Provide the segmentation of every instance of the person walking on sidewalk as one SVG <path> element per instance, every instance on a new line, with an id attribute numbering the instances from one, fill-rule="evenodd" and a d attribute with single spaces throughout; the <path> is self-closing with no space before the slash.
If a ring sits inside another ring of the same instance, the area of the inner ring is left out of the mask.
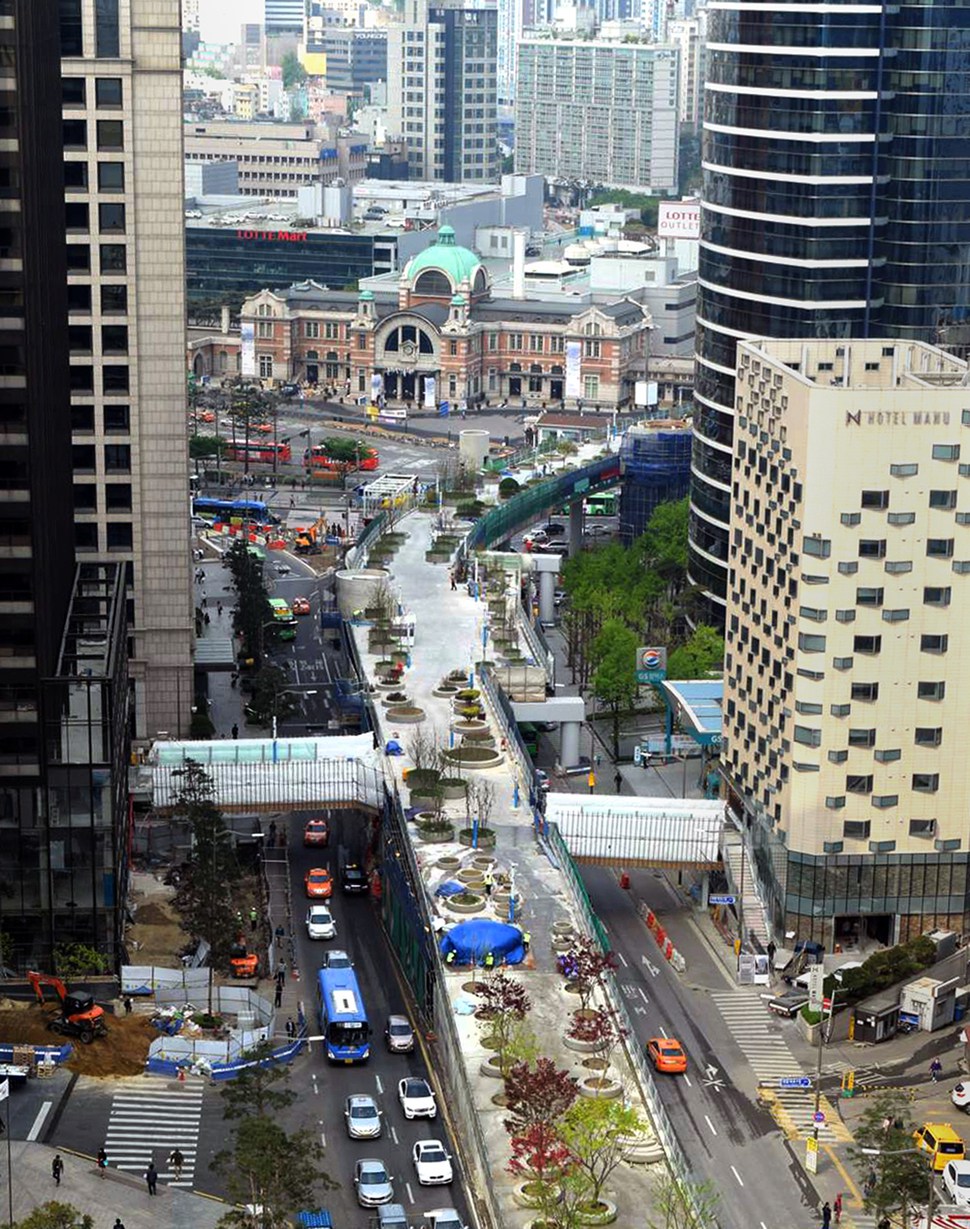
<path id="1" fill-rule="evenodd" d="M 930 1065 L 930 1072 L 932 1080 L 934 1083 L 939 1081 L 939 1078 L 942 1072 L 942 1063 L 938 1057 L 934 1057 Z"/>
<path id="2" fill-rule="evenodd" d="M 494 883 L 494 877 L 491 868 L 488 868 L 484 873 L 483 878 L 486 895 L 487 897 L 491 896 Z"/>
<path id="3" fill-rule="evenodd" d="M 282 1004 L 283 986 L 281 982 L 277 980 L 274 995 L 274 1004 L 275 1008 L 280 1008 Z"/>
<path id="4" fill-rule="evenodd" d="M 150 1161 L 147 1171 L 144 1173 L 149 1195 L 154 1197 L 157 1193 L 157 1183 L 158 1173 L 153 1161 Z"/>
<path id="5" fill-rule="evenodd" d="M 258 924 L 258 920 L 259 914 L 254 904 L 250 909 L 249 916 L 251 931 L 256 932 Z"/>
<path id="6" fill-rule="evenodd" d="M 835 1224 L 837 1225 L 841 1223 L 842 1210 L 843 1205 L 842 1192 L 838 1191 L 833 1202 L 833 1211 Z"/>
<path id="7" fill-rule="evenodd" d="M 589 794 L 594 794 L 596 785 L 596 778 L 594 770 L 591 768 L 588 774 L 587 782 Z"/>
<path id="8" fill-rule="evenodd" d="M 52 1176 L 57 1187 L 59 1187 L 64 1169 L 64 1164 L 59 1152 L 53 1159 L 51 1165 Z"/>
<path id="9" fill-rule="evenodd" d="M 102 1146 L 99 1150 L 97 1156 L 97 1164 L 99 1172 L 101 1178 L 104 1179 L 106 1171 L 108 1159 L 106 1149 Z"/>
<path id="10" fill-rule="evenodd" d="M 830 1229 L 832 1217 L 832 1210 L 830 1204 L 826 1200 L 821 1210 L 821 1225 L 822 1229 Z"/>

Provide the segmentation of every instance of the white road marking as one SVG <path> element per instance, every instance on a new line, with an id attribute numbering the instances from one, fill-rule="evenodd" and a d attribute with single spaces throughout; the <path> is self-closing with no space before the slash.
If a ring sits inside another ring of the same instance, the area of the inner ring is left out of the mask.
<path id="1" fill-rule="evenodd" d="M 618 958 L 621 963 L 625 968 L 629 967 L 628 962 L 622 953 L 622 952 L 617 951 L 616 954 Z"/>
<path id="2" fill-rule="evenodd" d="M 51 1100 L 42 1104 L 26 1138 L 28 1142 L 35 1142 L 39 1136 L 40 1132 L 53 1104 Z"/>
<path id="3" fill-rule="evenodd" d="M 377 1090 L 379 1095 L 382 1095 L 384 1090 L 379 1074 L 375 1074 L 375 1079 Z"/>
<path id="4" fill-rule="evenodd" d="M 668 1035 L 662 1025 L 658 1028 L 660 1032 L 664 1038 L 668 1038 Z"/>
<path id="5" fill-rule="evenodd" d="M 324 1131 L 321 1131 L 320 1134 L 321 1145 L 325 1150 L 326 1146 L 326 1136 Z"/>
<path id="6" fill-rule="evenodd" d="M 397 1146 L 399 1142 L 395 1127 L 391 1126 L 390 1133 L 395 1146 Z"/>
<path id="7" fill-rule="evenodd" d="M 688 1087 L 692 1087 L 691 1081 L 688 1076 L 684 1072 L 683 1078 Z"/>
<path id="8" fill-rule="evenodd" d="M 718 1134 L 709 1116 L 705 1115 L 705 1120 L 711 1131 L 715 1138 Z"/>
<path id="9" fill-rule="evenodd" d="M 744 1187 L 744 1183 L 740 1175 L 735 1167 L 731 1164 L 730 1168 L 740 1186 Z"/>
<path id="10" fill-rule="evenodd" d="M 414 1204 L 414 1197 L 410 1185 L 410 1183 L 406 1183 L 405 1186 L 409 1203 Z"/>
<path id="11" fill-rule="evenodd" d="M 644 1003 L 648 1005 L 650 1001 L 644 990 L 642 988 L 638 988 L 639 993 L 642 998 Z"/>

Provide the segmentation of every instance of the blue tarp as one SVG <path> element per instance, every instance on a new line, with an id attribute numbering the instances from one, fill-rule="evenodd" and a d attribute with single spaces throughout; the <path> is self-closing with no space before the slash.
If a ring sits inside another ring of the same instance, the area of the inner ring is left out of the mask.
<path id="1" fill-rule="evenodd" d="M 450 897 L 466 891 L 466 886 L 455 880 L 442 882 L 435 891 L 435 895 L 441 897 Z"/>
<path id="2" fill-rule="evenodd" d="M 477 919 L 459 924 L 442 937 L 438 947 L 443 957 L 454 951 L 456 964 L 482 964 L 487 953 L 492 952 L 496 967 L 501 964 L 518 964 L 523 960 L 525 954 L 522 942 L 522 932 L 515 926 L 484 919 Z"/>
<path id="3" fill-rule="evenodd" d="M 390 739 L 385 746 L 385 754 L 389 756 L 402 756 L 404 753 L 402 746 L 394 739 Z"/>

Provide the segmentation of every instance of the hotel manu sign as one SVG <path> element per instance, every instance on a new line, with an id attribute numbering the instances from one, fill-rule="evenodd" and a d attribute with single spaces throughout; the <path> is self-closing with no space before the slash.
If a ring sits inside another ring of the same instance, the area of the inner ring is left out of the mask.
<path id="1" fill-rule="evenodd" d="M 924 426 L 934 427 L 950 425 L 952 415 L 950 411 L 943 410 L 925 411 L 846 411 L 845 426 L 864 426 L 897 427 Z M 970 410 L 964 410 L 962 414 L 964 425 L 970 425 Z"/>
<path id="2" fill-rule="evenodd" d="M 237 229 L 236 234 L 238 239 L 258 241 L 281 241 L 297 243 L 306 242 L 308 233 L 304 232 L 277 230 L 270 230 L 264 231 L 248 229 Z"/>

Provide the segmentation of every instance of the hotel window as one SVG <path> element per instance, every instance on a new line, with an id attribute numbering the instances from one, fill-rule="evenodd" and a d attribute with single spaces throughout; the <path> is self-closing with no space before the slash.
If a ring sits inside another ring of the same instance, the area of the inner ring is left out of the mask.
<path id="1" fill-rule="evenodd" d="M 867 839 L 870 834 L 870 822 L 858 820 L 845 821 L 843 828 L 843 837 L 846 839 Z"/>
<path id="2" fill-rule="evenodd" d="M 850 728 L 848 732 L 848 743 L 851 748 L 871 748 L 875 746 L 876 736 L 876 729 Z"/>
<path id="3" fill-rule="evenodd" d="M 934 538 L 927 539 L 926 550 L 926 556 L 932 558 L 951 558 L 953 554 L 954 544 L 954 539 Z"/>
<path id="4" fill-rule="evenodd" d="M 936 834 L 937 819 L 910 819 L 909 824 L 909 835 L 915 837 L 932 837 Z"/>
<path id="5" fill-rule="evenodd" d="M 875 655 L 879 654 L 881 650 L 881 636 L 877 635 L 858 635 L 854 637 L 853 644 L 854 652 L 862 654 Z"/>
<path id="6" fill-rule="evenodd" d="M 931 490 L 929 493 L 929 506 L 931 509 L 946 510 L 952 510 L 956 508 L 957 498 L 957 494 L 956 490 Z"/>
<path id="7" fill-rule="evenodd" d="M 949 461 L 955 461 L 959 460 L 960 454 L 960 445 L 956 444 L 937 444 L 932 446 L 932 457 L 934 460 Z"/>
<path id="8" fill-rule="evenodd" d="M 825 805 L 827 809 L 844 809 L 846 802 L 846 798 L 844 794 L 839 796 L 827 796 L 825 800 Z"/>
<path id="9" fill-rule="evenodd" d="M 906 621 L 910 618 L 910 611 L 906 608 L 898 608 L 896 609 L 884 609 L 882 612 L 882 620 L 892 623 Z"/>
<path id="10" fill-rule="evenodd" d="M 916 519 L 915 513 L 911 511 L 905 512 L 895 512 L 887 514 L 887 523 L 893 526 L 904 526 L 914 524 Z"/>
<path id="11" fill-rule="evenodd" d="M 916 476 L 918 473 L 918 464 L 911 463 L 905 464 L 895 464 L 890 466 L 890 475 L 896 477 L 905 477 Z"/>
<path id="12" fill-rule="evenodd" d="M 863 702 L 873 702 L 878 699 L 879 691 L 879 683 L 851 683 L 851 699 Z"/>
<path id="13" fill-rule="evenodd" d="M 948 636 L 945 634 L 923 634 L 920 640 L 920 649 L 922 652 L 939 654 L 945 653 L 948 648 Z"/>
<path id="14" fill-rule="evenodd" d="M 926 586 L 923 590 L 923 603 L 927 605 L 943 607 L 949 606 L 951 598 L 951 591 L 950 587 Z"/>
<path id="15" fill-rule="evenodd" d="M 851 793 L 862 794 L 870 794 L 872 790 L 873 779 L 871 775 L 850 774 L 846 778 L 846 791 Z"/>
<path id="16" fill-rule="evenodd" d="M 847 670 L 853 668 L 854 658 L 850 656 L 848 657 L 834 657 L 832 663 L 834 668 L 838 670 Z"/>
<path id="17" fill-rule="evenodd" d="M 874 509 L 883 510 L 887 508 L 889 504 L 889 490 L 882 491 L 863 491 L 861 494 L 861 507 L 864 509 Z"/>
<path id="18" fill-rule="evenodd" d="M 939 773 L 914 773 L 912 776 L 912 787 L 915 792 L 936 792 L 939 787 Z"/>
<path id="19" fill-rule="evenodd" d="M 876 808 L 881 809 L 888 809 L 898 805 L 898 795 L 893 794 L 887 795 L 874 795 L 871 799 L 871 805 Z"/>
<path id="20" fill-rule="evenodd" d="M 829 558 L 831 551 L 831 541 L 827 539 L 823 539 L 819 537 L 806 537 L 803 542 L 803 550 L 805 554 L 815 557 L 822 558 Z"/>
<path id="21" fill-rule="evenodd" d="M 893 749 L 878 749 L 874 751 L 874 760 L 881 763 L 887 763 L 899 761 L 901 758 L 901 749 L 895 748 Z"/>
<path id="22" fill-rule="evenodd" d="M 861 524 L 861 513 L 857 512 L 842 513 L 840 517 L 841 524 L 848 527 L 852 527 Z"/>
<path id="23" fill-rule="evenodd" d="M 856 601 L 859 606 L 881 607 L 884 599 L 884 589 L 880 587 L 859 587 L 856 591 Z"/>
<path id="24" fill-rule="evenodd" d="M 945 693 L 946 683 L 943 681 L 919 681 L 917 687 L 917 698 L 933 701 L 942 701 L 945 697 Z"/>
<path id="25" fill-rule="evenodd" d="M 821 731 L 817 729 L 813 729 L 809 727 L 795 725 L 794 730 L 794 742 L 813 747 L 819 747 L 821 744 Z"/>
<path id="26" fill-rule="evenodd" d="M 845 749 L 840 749 L 836 750 L 830 750 L 827 754 L 827 759 L 833 763 L 843 763 L 847 761 L 848 757 L 848 751 Z"/>
<path id="27" fill-rule="evenodd" d="M 886 553 L 886 540 L 868 540 L 864 539 L 859 541 L 859 558 L 884 558 Z"/>
<path id="28" fill-rule="evenodd" d="M 915 730 L 914 741 L 916 746 L 925 747 L 938 747 L 942 744 L 943 738 L 943 731 L 942 727 L 917 727 Z"/>

